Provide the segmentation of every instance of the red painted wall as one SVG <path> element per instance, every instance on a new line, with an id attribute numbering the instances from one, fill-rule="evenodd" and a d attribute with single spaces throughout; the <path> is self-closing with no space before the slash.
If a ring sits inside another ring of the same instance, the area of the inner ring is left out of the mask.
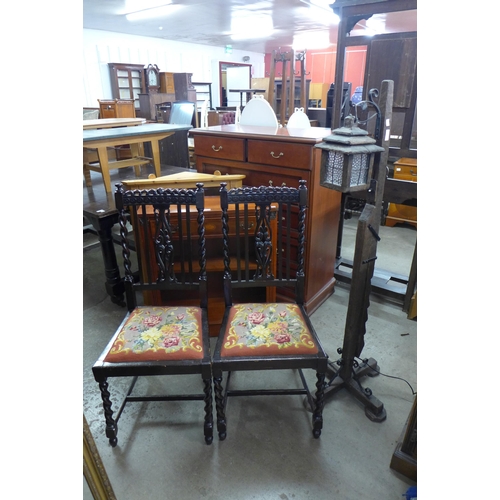
<path id="1" fill-rule="evenodd" d="M 335 75 L 336 55 L 336 48 L 331 49 L 311 50 L 306 52 L 306 74 L 307 79 L 311 79 L 311 83 L 326 83 L 330 84 L 334 82 Z M 366 47 L 347 47 L 346 52 L 344 75 L 344 82 L 351 82 L 353 91 L 358 86 L 362 86 L 364 76 L 366 60 Z M 268 77 L 270 73 L 271 59 L 271 54 L 265 54 L 265 76 Z M 282 64 L 277 62 L 276 69 L 276 78 L 281 78 L 282 70 Z M 300 62 L 296 62 L 296 72 L 300 72 Z"/>

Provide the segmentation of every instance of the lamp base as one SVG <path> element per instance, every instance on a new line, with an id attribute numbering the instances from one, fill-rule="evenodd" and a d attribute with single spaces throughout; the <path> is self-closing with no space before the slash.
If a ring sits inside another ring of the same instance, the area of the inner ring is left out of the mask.
<path id="1" fill-rule="evenodd" d="M 387 416 L 383 403 L 374 396 L 369 389 L 364 389 L 359 381 L 362 376 L 377 376 L 379 371 L 377 362 L 374 358 L 370 358 L 352 369 L 352 377 L 346 380 L 342 379 L 339 373 L 341 365 L 334 364 L 330 364 L 326 374 L 329 381 L 325 390 L 324 395 L 325 402 L 341 389 L 345 387 L 365 408 L 365 415 L 372 421 L 377 422 L 381 422 L 385 420 Z"/>

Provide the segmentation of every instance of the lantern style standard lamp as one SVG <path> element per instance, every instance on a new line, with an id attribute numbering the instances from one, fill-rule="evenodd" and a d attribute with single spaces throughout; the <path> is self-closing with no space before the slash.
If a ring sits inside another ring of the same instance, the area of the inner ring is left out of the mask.
<path id="1" fill-rule="evenodd" d="M 369 137 L 368 132 L 357 127 L 358 119 L 352 116 L 346 116 L 343 127 L 333 130 L 331 135 L 315 146 L 322 149 L 320 175 L 320 186 L 345 193 L 367 191 L 367 202 L 358 221 L 355 250 L 343 346 L 336 351 L 342 356 L 334 363 L 330 363 L 327 374 L 329 380 L 324 393 L 325 400 L 342 388 L 347 389 L 365 408 L 365 414 L 371 421 L 380 422 L 386 419 L 386 412 L 383 405 L 372 393 L 370 389 L 361 387 L 360 379 L 363 375 L 373 376 L 379 373 L 377 362 L 373 358 L 361 359 L 368 316 L 369 298 L 376 257 L 379 224 L 386 171 L 390 122 L 392 117 L 393 91 L 393 81 L 383 80 L 382 85 L 381 111 L 373 98 L 378 96 L 378 90 L 372 89 L 369 93 L 369 101 L 362 101 L 355 106 L 356 117 L 358 106 L 365 111 L 370 104 L 376 109 L 376 121 L 374 138 Z M 380 135 L 383 127 L 384 134 Z"/>
<path id="2" fill-rule="evenodd" d="M 316 146 L 323 150 L 321 162 L 320 177 L 320 185 L 325 187 L 345 193 L 366 190 L 370 187 L 375 153 L 385 151 L 382 147 L 376 145 L 376 140 L 368 136 L 368 132 L 358 127 L 353 116 L 349 115 L 345 118 L 343 127 L 333 130 L 332 134 L 324 138 L 322 143 Z"/>

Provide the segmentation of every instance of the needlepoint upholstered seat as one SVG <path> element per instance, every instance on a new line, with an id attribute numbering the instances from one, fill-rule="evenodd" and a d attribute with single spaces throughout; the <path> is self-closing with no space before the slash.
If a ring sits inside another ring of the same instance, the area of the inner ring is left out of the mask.
<path id="1" fill-rule="evenodd" d="M 208 445 L 213 441 L 212 387 L 207 307 L 207 288 L 203 183 L 196 183 L 197 189 L 163 189 L 126 190 L 123 184 L 117 184 L 115 200 L 118 211 L 125 270 L 125 288 L 128 313 L 93 367 L 94 376 L 100 387 L 106 425 L 106 434 L 112 447 L 117 445 L 118 421 L 126 404 L 131 402 L 200 400 L 204 402 L 204 414 L 203 423 L 205 440 Z M 185 375 L 201 374 L 203 392 L 194 393 L 179 388 L 172 390 L 167 376 L 167 394 L 137 395 L 132 391 L 139 377 L 154 376 Z M 130 377 L 130 387 L 115 417 L 108 380 L 113 377 Z M 140 305 L 137 295 L 160 292 L 165 305 L 157 306 Z M 132 224 L 139 271 L 133 272 L 130 252 L 131 246 L 130 232 L 127 226 L 129 218 Z"/>
<path id="2" fill-rule="evenodd" d="M 226 183 L 221 184 L 222 229 L 224 262 L 224 294 L 225 308 L 223 320 L 212 359 L 212 367 L 219 439 L 224 440 L 227 434 L 226 412 L 228 399 L 232 396 L 254 396 L 305 395 L 307 404 L 312 414 L 313 437 L 317 438 L 321 435 L 322 423 L 323 397 L 328 357 L 322 347 L 304 307 L 304 261 L 305 213 L 307 202 L 307 190 L 305 181 L 300 181 L 299 188 L 267 186 L 227 189 Z M 273 370 L 283 370 L 287 373 L 299 372 L 303 387 L 275 389 L 257 387 L 249 381 L 248 388 L 235 390 L 229 386 L 232 372 L 242 371 L 253 372 L 258 370 L 266 371 L 270 387 L 274 384 Z M 313 399 L 302 370 L 308 368 L 316 371 L 316 391 Z M 241 292 L 248 289 L 265 291 L 261 301 L 246 301 Z M 224 388 L 223 373 L 227 373 Z"/>

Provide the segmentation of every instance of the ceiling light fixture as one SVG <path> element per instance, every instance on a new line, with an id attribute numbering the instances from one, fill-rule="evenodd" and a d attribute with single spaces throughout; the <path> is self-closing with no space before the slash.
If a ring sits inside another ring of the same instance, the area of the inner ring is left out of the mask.
<path id="1" fill-rule="evenodd" d="M 259 38 L 267 38 L 274 32 L 272 17 L 268 14 L 255 15 L 250 12 L 241 12 L 231 18 L 231 36 L 232 40 L 239 40 Z"/>
<path id="2" fill-rule="evenodd" d="M 303 3 L 314 9 L 319 9 L 322 11 L 321 14 L 323 16 L 325 11 L 330 13 L 331 17 L 331 22 L 338 24 L 340 20 L 339 16 L 333 12 L 331 5 L 334 5 L 335 0 L 299 0 Z"/>
<path id="3" fill-rule="evenodd" d="M 133 12 L 125 14 L 126 19 L 129 21 L 136 21 L 153 18 L 164 17 L 171 14 L 183 6 L 178 4 L 172 4 L 171 1 L 165 2 L 164 0 L 162 5 Z"/>

